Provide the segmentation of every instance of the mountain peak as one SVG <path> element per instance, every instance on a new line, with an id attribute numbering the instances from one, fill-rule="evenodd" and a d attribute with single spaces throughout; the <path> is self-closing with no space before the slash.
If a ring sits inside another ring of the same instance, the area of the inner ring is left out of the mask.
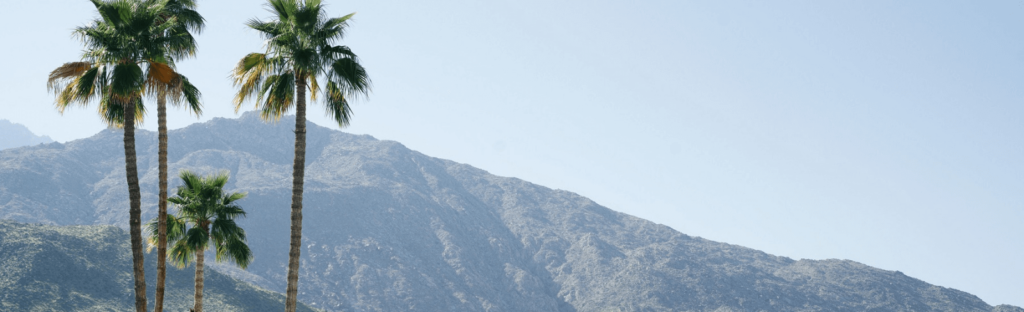
<path id="1" fill-rule="evenodd" d="M 53 142 L 53 140 L 47 136 L 43 135 L 43 136 L 36 135 L 23 125 L 17 123 L 13 123 L 4 119 L 0 119 L 0 133 L 5 134 L 0 137 L 0 150 L 19 147 Z"/>

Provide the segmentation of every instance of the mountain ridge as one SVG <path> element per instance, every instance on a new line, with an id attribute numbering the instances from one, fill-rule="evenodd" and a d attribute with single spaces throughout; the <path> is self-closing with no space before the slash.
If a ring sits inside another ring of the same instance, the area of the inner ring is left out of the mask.
<path id="1" fill-rule="evenodd" d="M 35 134 L 22 124 L 14 123 L 4 119 L 0 119 L 0 132 L 5 135 L 0 136 L 0 150 L 17 147 L 49 143 L 54 141 L 52 139 L 45 135 L 40 136 Z"/>
<path id="2" fill-rule="evenodd" d="M 331 311 L 737 311 L 1000 311 L 1019 308 L 1007 306 L 992 307 L 973 295 L 847 260 L 794 260 L 743 247 L 689 236 L 668 227 L 609 209 L 575 193 L 551 189 L 514 178 L 495 176 L 472 166 L 427 156 L 393 141 L 379 141 L 368 135 L 353 135 L 310 124 L 307 130 L 307 165 L 300 300 Z M 251 111 L 238 119 L 219 118 L 170 131 L 169 171 L 185 168 L 202 172 L 231 171 L 230 189 L 249 192 L 249 198 L 241 203 L 251 214 L 239 224 L 260 228 L 249 232 L 256 260 L 247 272 L 219 266 L 215 269 L 272 290 L 283 291 L 287 244 L 287 226 L 292 154 L 292 120 L 266 125 Z M 76 141 L 0 151 L 0 218 L 55 224 L 110 224 L 126 227 L 127 214 L 119 131 L 106 130 L 92 137 Z M 140 130 L 137 137 L 145 219 L 156 214 L 155 133 Z"/>

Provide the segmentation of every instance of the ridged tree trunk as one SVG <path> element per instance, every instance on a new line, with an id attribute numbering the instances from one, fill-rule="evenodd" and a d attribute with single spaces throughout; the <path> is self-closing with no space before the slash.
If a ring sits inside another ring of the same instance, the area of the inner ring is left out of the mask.
<path id="1" fill-rule="evenodd" d="M 195 282 L 194 305 L 194 312 L 202 312 L 203 308 L 202 304 L 204 283 L 204 258 L 205 250 L 199 250 L 196 254 L 196 263 Z"/>
<path id="2" fill-rule="evenodd" d="M 165 286 L 167 241 L 166 239 L 167 215 L 167 133 L 166 122 L 166 94 L 161 91 L 157 98 L 158 114 L 158 177 L 159 181 L 158 224 L 157 257 L 157 274 L 155 295 L 154 312 L 163 312 L 163 307 Z"/>
<path id="3" fill-rule="evenodd" d="M 292 312 L 296 310 L 301 241 L 302 221 L 302 205 L 306 136 L 306 103 L 305 96 L 306 80 L 302 75 L 296 75 L 296 87 L 297 91 L 296 104 L 295 141 L 295 153 L 293 167 L 293 187 L 291 209 L 291 229 L 289 259 L 286 295 L 286 312 Z"/>
<path id="4" fill-rule="evenodd" d="M 123 141 L 125 153 L 126 179 L 128 184 L 130 205 L 129 214 L 130 239 L 133 257 L 133 269 L 134 273 L 136 312 L 145 312 L 147 308 L 146 286 L 143 263 L 144 261 L 141 228 L 141 199 L 138 175 L 135 145 L 135 103 L 133 99 L 121 104 L 124 110 L 124 137 Z"/>

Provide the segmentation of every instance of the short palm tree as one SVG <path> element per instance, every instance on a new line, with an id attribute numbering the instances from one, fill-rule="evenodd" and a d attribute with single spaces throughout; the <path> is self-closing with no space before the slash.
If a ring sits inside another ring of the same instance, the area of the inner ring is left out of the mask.
<path id="1" fill-rule="evenodd" d="M 246 24 L 251 28 L 257 30 L 266 41 L 266 53 L 251 53 L 241 59 L 232 74 L 235 84 L 239 89 L 234 101 L 236 113 L 244 101 L 255 97 L 256 106 L 264 120 L 277 120 L 294 106 L 296 114 L 291 213 L 291 230 L 286 295 L 286 312 L 294 312 L 296 307 L 302 223 L 302 205 L 306 136 L 306 93 L 308 89 L 312 100 L 322 99 L 327 114 L 342 127 L 348 125 L 351 113 L 349 102 L 355 96 L 368 94 L 371 82 L 355 55 L 348 47 L 336 44 L 343 36 L 348 21 L 355 13 L 336 18 L 327 18 L 320 0 L 268 0 L 270 11 L 274 13 L 276 19 L 269 21 L 251 20 Z"/>
<path id="2" fill-rule="evenodd" d="M 124 141 L 126 176 L 129 192 L 129 228 L 133 258 L 136 312 L 146 311 L 146 286 L 144 277 L 141 226 L 141 196 L 139 187 L 134 135 L 136 123 L 142 120 L 142 100 L 149 79 L 155 79 L 170 85 L 175 76 L 167 72 L 172 61 L 167 58 L 176 48 L 188 44 L 189 36 L 169 36 L 165 34 L 181 27 L 182 20 L 162 18 L 169 0 L 142 1 L 138 0 L 92 0 L 100 17 L 88 25 L 77 28 L 74 33 L 86 46 L 82 61 L 66 63 L 50 73 L 48 87 L 56 96 L 56 104 L 60 112 L 75 104 L 84 105 L 94 102 L 99 102 L 100 113 L 108 124 L 122 126 L 124 130 Z"/>
<path id="3" fill-rule="evenodd" d="M 245 193 L 227 193 L 223 189 L 229 178 L 227 173 L 201 177 L 189 171 L 182 171 L 180 175 L 183 185 L 177 188 L 175 195 L 167 200 L 177 207 L 177 215 L 167 215 L 166 220 L 166 236 L 171 248 L 168 257 L 172 263 L 182 269 L 192 261 L 196 262 L 195 279 L 194 311 L 201 312 L 203 308 L 202 304 L 204 283 L 204 253 L 211 245 L 216 253 L 215 261 L 219 262 L 227 260 L 235 263 L 242 268 L 246 268 L 253 258 L 251 251 L 247 245 L 245 231 L 234 222 L 236 218 L 245 216 L 244 210 L 235 203 L 245 197 Z M 159 234 L 158 220 L 154 219 L 147 224 L 150 248 L 156 247 Z"/>

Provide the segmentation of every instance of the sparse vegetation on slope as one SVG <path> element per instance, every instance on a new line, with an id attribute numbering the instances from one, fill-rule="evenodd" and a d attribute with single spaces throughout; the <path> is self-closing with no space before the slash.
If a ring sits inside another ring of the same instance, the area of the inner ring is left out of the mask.
<path id="1" fill-rule="evenodd" d="M 7 220 L 0 220 L 0 311 L 134 311 L 131 255 L 127 233 L 119 228 L 108 226 L 57 226 L 25 224 Z M 209 311 L 281 311 L 284 305 L 284 295 L 262 289 L 215 272 L 208 272 L 206 280 L 206 296 L 204 304 Z M 187 311 L 193 304 L 193 270 L 169 268 L 167 279 L 166 310 L 171 311 Z M 155 261 L 147 261 L 147 270 L 155 269 Z M 308 306 L 300 305 L 299 311 L 314 312 Z M 146 282 L 152 284 L 155 278 L 151 275 Z M 152 290 L 147 296 L 154 296 Z"/>

